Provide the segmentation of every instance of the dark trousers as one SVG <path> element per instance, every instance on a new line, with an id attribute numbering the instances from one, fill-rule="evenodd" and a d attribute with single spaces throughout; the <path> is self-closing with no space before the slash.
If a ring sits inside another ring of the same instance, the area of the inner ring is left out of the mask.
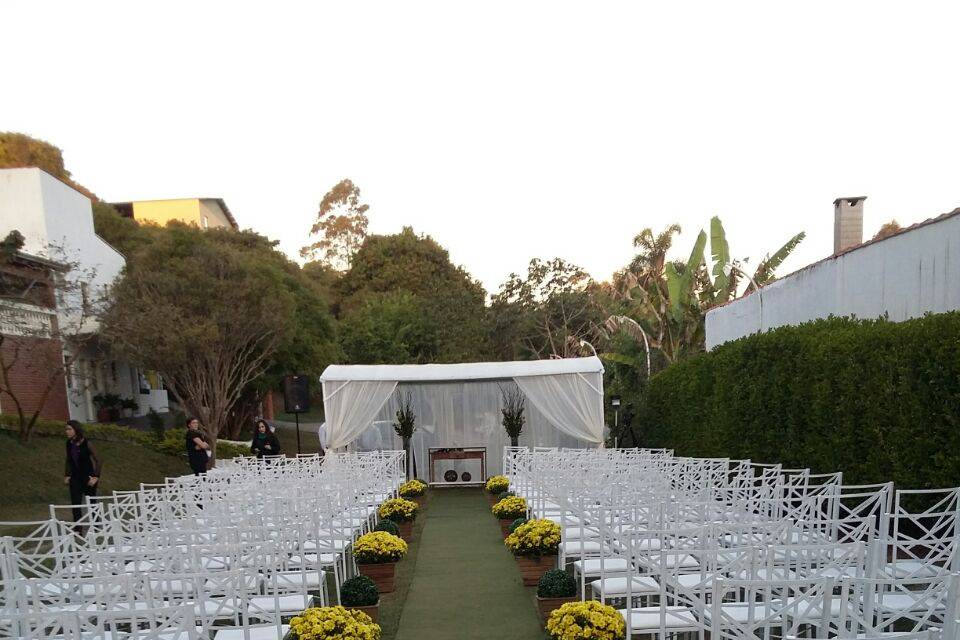
<path id="1" fill-rule="evenodd" d="M 206 457 L 202 460 L 198 459 L 190 459 L 190 465 L 191 469 L 195 475 L 199 475 L 205 473 L 207 470 L 207 464 L 208 460 Z"/>
<path id="2" fill-rule="evenodd" d="M 95 496 L 97 493 L 97 485 L 91 487 L 88 484 L 89 478 L 83 478 L 71 477 L 69 485 L 71 502 L 72 505 L 80 505 L 84 504 L 84 496 Z M 75 522 L 81 518 L 82 514 L 82 509 L 76 506 L 73 509 L 73 517 Z"/>

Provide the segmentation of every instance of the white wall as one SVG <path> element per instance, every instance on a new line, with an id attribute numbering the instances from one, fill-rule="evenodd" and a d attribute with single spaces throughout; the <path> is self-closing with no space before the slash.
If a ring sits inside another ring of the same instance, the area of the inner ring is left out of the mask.
<path id="1" fill-rule="evenodd" d="M 960 212 L 920 227 L 815 264 L 762 288 L 759 295 L 755 293 L 708 312 L 706 318 L 706 345 L 709 350 L 722 343 L 755 333 L 760 328 L 762 295 L 762 329 L 793 325 L 828 316 L 853 316 L 864 319 L 873 319 L 888 314 L 889 320 L 898 321 L 921 316 L 928 312 L 937 313 L 960 309 Z"/>

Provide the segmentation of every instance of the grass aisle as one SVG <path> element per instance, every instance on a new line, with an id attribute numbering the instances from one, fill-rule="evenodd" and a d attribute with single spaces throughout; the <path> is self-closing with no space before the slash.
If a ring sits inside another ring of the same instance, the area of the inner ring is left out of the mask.
<path id="1" fill-rule="evenodd" d="M 478 488 L 432 489 L 411 584 L 404 603 L 395 640 L 492 640 L 542 640 L 545 636 L 534 605 L 535 589 L 523 587 L 515 561 L 503 545 L 498 524 L 489 511 L 489 504 Z"/>

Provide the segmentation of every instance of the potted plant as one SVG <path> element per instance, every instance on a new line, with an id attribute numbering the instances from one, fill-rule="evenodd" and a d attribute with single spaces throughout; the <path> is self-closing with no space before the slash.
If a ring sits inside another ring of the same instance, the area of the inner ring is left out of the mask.
<path id="1" fill-rule="evenodd" d="M 401 438 L 406 461 L 406 477 L 411 478 L 416 472 L 412 465 L 412 460 L 410 448 L 410 441 L 416 429 L 415 421 L 416 416 L 412 408 L 412 394 L 408 392 L 404 397 L 401 393 L 397 392 L 400 407 L 396 413 L 396 421 L 393 426 L 396 434 Z"/>
<path id="2" fill-rule="evenodd" d="M 122 398 L 119 403 L 119 408 L 122 410 L 124 417 L 132 417 L 137 410 L 138 410 L 139 406 L 135 399 L 131 398 Z"/>
<path id="3" fill-rule="evenodd" d="M 97 421 L 103 423 L 115 421 L 119 418 L 121 403 L 121 399 L 119 395 L 111 393 L 99 393 L 93 396 L 93 401 L 97 408 Z"/>
<path id="4" fill-rule="evenodd" d="M 564 604 L 578 600 L 577 595 L 577 581 L 568 573 L 562 569 L 552 569 L 545 572 L 537 584 L 537 604 L 539 612 L 543 620 L 547 619 L 551 612 Z"/>
<path id="5" fill-rule="evenodd" d="M 368 576 L 360 575 L 344 581 L 340 588 L 340 602 L 345 608 L 359 610 L 368 615 L 374 623 L 378 621 L 378 614 L 379 594 L 376 584 Z"/>
<path id="6" fill-rule="evenodd" d="M 353 554 L 358 566 L 360 574 L 369 577 L 375 584 L 380 594 L 393 592 L 394 588 L 395 568 L 396 562 L 403 558 L 407 552 L 407 544 L 401 538 L 382 531 L 375 531 L 360 536 L 353 544 Z"/>
<path id="7" fill-rule="evenodd" d="M 502 420 L 502 425 L 511 441 L 511 447 L 518 447 L 518 440 L 523 428 L 525 421 L 524 411 L 525 407 L 525 397 L 520 389 L 515 384 L 507 389 L 500 387 L 503 403 L 501 408 Z"/>
<path id="8" fill-rule="evenodd" d="M 390 520 L 382 519 L 377 524 L 374 528 L 374 531 L 383 531 L 399 537 L 399 529 L 396 523 Z"/>
<path id="9" fill-rule="evenodd" d="M 524 586 L 536 586 L 543 574 L 548 570 L 556 567 L 556 558 L 561 538 L 561 528 L 557 523 L 544 519 L 533 519 L 517 527 L 515 531 L 506 537 L 505 544 L 513 554 L 519 565 Z"/>
<path id="10" fill-rule="evenodd" d="M 485 484 L 484 488 L 487 493 L 488 499 L 493 505 L 497 501 L 496 496 L 509 488 L 509 479 L 505 476 L 501 475 L 497 475 L 489 478 Z"/>
<path id="11" fill-rule="evenodd" d="M 498 518 L 503 536 L 506 537 L 509 533 L 509 527 L 517 518 L 526 517 L 528 506 L 525 498 L 514 496 L 510 496 L 494 504 L 491 510 L 494 516 Z"/>
<path id="12" fill-rule="evenodd" d="M 612 607 L 593 600 L 584 602 L 573 602 L 562 605 L 551 613 L 546 623 L 546 628 L 552 640 L 622 640 L 626 634 L 626 626 L 623 616 Z"/>
<path id="13" fill-rule="evenodd" d="M 413 522 L 416 518 L 418 507 L 418 503 L 402 498 L 397 498 L 388 500 L 381 504 L 378 510 L 379 517 L 385 519 L 393 521 L 398 527 L 400 537 L 407 541 L 412 540 L 412 532 Z"/>
<path id="14" fill-rule="evenodd" d="M 525 517 L 521 517 L 514 520 L 510 525 L 508 529 L 508 533 L 513 533 L 520 525 L 525 524 L 529 520 Z"/>
<path id="15" fill-rule="evenodd" d="M 425 502 L 424 497 L 427 487 L 426 483 L 418 479 L 412 479 L 400 485 L 398 492 L 400 497 L 413 500 L 417 503 L 420 508 L 423 508 Z"/>
<path id="16" fill-rule="evenodd" d="M 290 621 L 290 638 L 294 640 L 325 640 L 335 638 L 339 640 L 379 640 L 381 633 L 381 628 L 365 613 L 356 609 L 348 609 L 342 606 L 331 607 L 310 607 Z"/>

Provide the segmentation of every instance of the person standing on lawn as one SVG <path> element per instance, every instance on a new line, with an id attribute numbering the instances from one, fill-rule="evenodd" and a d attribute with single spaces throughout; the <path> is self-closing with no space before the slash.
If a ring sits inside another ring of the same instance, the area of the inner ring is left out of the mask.
<path id="1" fill-rule="evenodd" d="M 65 483 L 69 488 L 74 520 L 76 522 L 81 518 L 82 510 L 79 505 L 83 504 L 85 496 L 95 496 L 101 473 L 101 461 L 93 447 L 85 437 L 80 423 L 75 420 L 68 420 L 65 427 L 66 443 Z"/>
<path id="2" fill-rule="evenodd" d="M 265 456 L 273 456 L 282 454 L 280 442 L 274 433 L 272 433 L 268 423 L 262 419 L 258 419 L 255 423 L 255 431 L 250 445 L 251 453 L 255 455 L 259 459 Z"/>
<path id="3" fill-rule="evenodd" d="M 187 420 L 186 426 L 187 428 L 185 442 L 186 450 L 190 467 L 195 476 L 206 472 L 211 454 L 210 450 L 210 446 L 200 427 L 200 422 L 198 418 L 192 417 Z"/>

